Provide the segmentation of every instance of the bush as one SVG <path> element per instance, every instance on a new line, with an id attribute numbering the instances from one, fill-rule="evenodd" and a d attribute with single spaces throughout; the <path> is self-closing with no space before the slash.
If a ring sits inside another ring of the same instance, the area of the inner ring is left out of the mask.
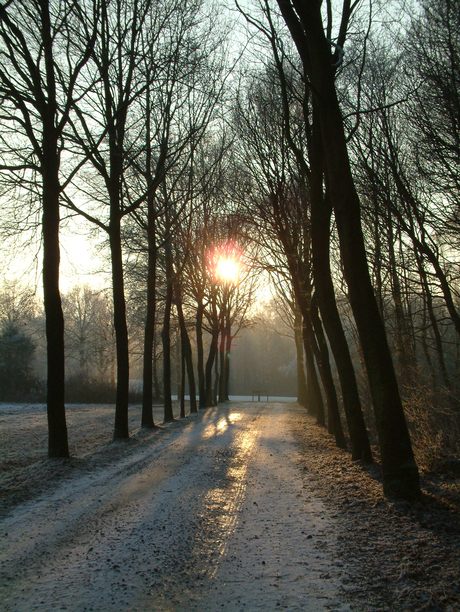
<path id="1" fill-rule="evenodd" d="M 33 373 L 33 363 L 36 346 L 32 339 L 20 330 L 16 323 L 6 322 L 0 335 L 0 401 L 27 401 L 39 399 L 43 396 L 43 383 L 36 378 Z"/>
<path id="2" fill-rule="evenodd" d="M 93 378 L 80 374 L 75 374 L 66 378 L 65 395 L 65 401 L 69 403 L 84 404 L 114 404 L 116 401 L 116 386 L 108 382 Z M 129 393 L 129 403 L 142 403 L 142 390 L 131 389 Z"/>
<path id="3" fill-rule="evenodd" d="M 116 387 L 110 383 L 81 375 L 73 375 L 66 380 L 65 393 L 65 400 L 69 403 L 98 404 L 111 403 L 115 403 L 116 399 Z"/>
<path id="4" fill-rule="evenodd" d="M 445 389 L 434 390 L 429 381 L 424 384 L 418 384 L 407 391 L 404 406 L 406 416 L 411 435 L 414 452 L 417 462 L 421 468 L 434 471 L 446 469 L 450 470 L 449 466 L 460 465 L 460 413 L 457 408 L 452 393 Z"/>

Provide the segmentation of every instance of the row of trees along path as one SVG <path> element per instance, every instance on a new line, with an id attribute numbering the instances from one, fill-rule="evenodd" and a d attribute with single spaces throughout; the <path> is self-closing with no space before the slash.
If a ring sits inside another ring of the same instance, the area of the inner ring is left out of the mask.
<path id="1" fill-rule="evenodd" d="M 330 363 L 329 346 L 337 367 L 353 459 L 372 460 L 349 344 L 338 308 L 332 266 L 335 222 L 340 259 L 369 385 L 380 446 L 384 491 L 387 496 L 415 498 L 420 494 L 419 479 L 383 318 L 383 310 L 369 270 L 363 226 L 363 197 L 358 188 L 362 176 L 381 188 L 377 163 L 351 138 L 358 129 L 363 74 L 373 15 L 361 46 L 364 56 L 352 87 L 358 97 L 357 124 L 350 130 L 343 111 L 348 102 L 338 87 L 344 66 L 344 49 L 358 6 L 344 0 L 340 15 L 327 3 L 324 15 L 320 0 L 263 0 L 251 10 L 237 6 L 238 24 L 245 23 L 263 58 L 256 71 L 247 71 L 247 85 L 235 93 L 235 77 L 243 51 L 228 42 L 235 24 L 203 0 L 114 0 L 108 3 L 37 0 L 0 4 L 2 130 L 2 186 L 23 209 L 23 219 L 40 209 L 43 244 L 43 278 L 48 364 L 47 397 L 50 457 L 65 457 L 69 455 L 64 404 L 64 322 L 59 285 L 61 211 L 81 217 L 104 235 L 110 252 L 117 371 L 114 439 L 128 438 L 129 350 L 125 292 L 127 268 L 143 281 L 145 319 L 142 427 L 154 427 L 152 412 L 156 328 L 161 313 L 165 421 L 173 418 L 171 396 L 171 316 L 175 305 L 180 331 L 184 375 L 188 377 L 192 412 L 228 398 L 229 354 L 234 336 L 247 323 L 261 269 L 277 275 L 279 292 L 289 307 L 295 324 L 299 371 L 299 401 L 316 413 L 319 424 L 327 424 L 339 447 L 346 445 Z M 407 182 L 389 124 L 391 103 L 381 99 L 373 115 L 382 123 L 378 136 L 385 140 L 387 169 L 403 206 L 386 207 L 387 235 L 393 253 L 392 223 L 410 237 L 429 304 L 430 290 L 425 261 L 434 269 L 450 317 L 458 331 L 458 316 L 451 287 L 430 237 L 424 234 L 420 200 Z M 239 276 L 229 279 L 217 271 L 220 260 L 239 262 Z M 189 321 L 193 312 L 198 376 L 196 389 Z M 444 1 L 433 2 L 449 27 L 459 7 L 443 13 Z M 397 278 L 393 277 L 393 301 L 399 305 Z M 209 356 L 205 364 L 204 337 L 210 336 Z M 304 358 L 308 384 L 302 383 Z"/>

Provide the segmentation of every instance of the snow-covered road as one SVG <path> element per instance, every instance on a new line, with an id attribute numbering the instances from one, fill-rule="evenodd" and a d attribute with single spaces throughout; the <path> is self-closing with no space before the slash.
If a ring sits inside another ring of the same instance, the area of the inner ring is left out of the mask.
<path id="1" fill-rule="evenodd" d="M 57 486 L 53 493 L 17 506 L 0 524 L 0 611 L 135 612 L 241 611 L 282 610 L 309 612 L 351 610 L 340 599 L 340 576 L 343 569 L 336 555 L 336 525 L 320 501 L 315 498 L 288 424 L 300 409 L 296 404 L 231 403 L 196 414 L 164 431 L 149 444 L 100 470 L 77 475 Z"/>

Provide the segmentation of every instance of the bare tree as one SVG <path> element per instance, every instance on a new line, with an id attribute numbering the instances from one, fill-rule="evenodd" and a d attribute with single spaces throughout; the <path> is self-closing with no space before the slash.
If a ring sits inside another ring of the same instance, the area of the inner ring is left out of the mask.
<path id="1" fill-rule="evenodd" d="M 169 17 L 162 21 L 161 38 L 147 47 L 144 72 L 148 75 L 155 65 L 155 79 L 146 90 L 141 115 L 145 120 L 145 144 L 135 158 L 129 178 L 132 199 L 138 197 L 147 189 L 146 200 L 136 212 L 135 219 L 145 236 L 149 257 L 147 273 L 147 291 L 148 305 L 146 313 L 144 351 L 143 418 L 144 426 L 152 426 L 151 410 L 152 398 L 152 346 L 155 324 L 155 301 L 156 269 L 159 253 L 171 249 L 175 271 L 174 277 L 167 277 L 166 283 L 180 283 L 178 273 L 184 264 L 181 260 L 187 251 L 176 246 L 181 237 L 180 226 L 200 206 L 204 185 L 208 182 L 212 167 L 200 168 L 196 165 L 197 149 L 204 149 L 203 141 L 212 143 L 215 119 L 224 93 L 229 72 L 225 57 L 225 34 L 220 25 L 220 20 L 213 8 L 198 0 L 171 3 Z M 143 178 L 144 186 L 135 183 L 139 175 Z M 175 298 L 176 302 L 183 292 L 177 289 Z M 187 358 L 189 372 L 192 360 Z M 183 327 L 182 338 L 187 344 Z M 163 351 L 163 358 L 168 360 L 167 354 Z M 156 191 L 161 182 L 161 190 Z M 172 210 L 166 211 L 166 205 Z"/>
<path id="2" fill-rule="evenodd" d="M 48 454 L 53 457 L 65 457 L 69 456 L 64 399 L 64 325 L 59 286 L 60 249 L 59 244 L 60 198 L 75 169 L 61 168 L 64 135 L 76 93 L 76 85 L 94 47 L 98 14 L 98 2 L 77 3 L 65 0 L 33 0 L 2 3 L 0 7 L 0 32 L 1 48 L 0 87 L 2 135 L 1 143 L 2 153 L 1 171 L 10 173 L 14 182 L 29 184 L 41 205 L 43 245 L 43 282 L 46 325 L 48 371 L 47 400 L 49 439 Z M 35 180 L 41 183 L 40 192 L 35 191 Z"/>
<path id="3" fill-rule="evenodd" d="M 340 421 L 336 391 L 331 373 L 329 356 L 322 326 L 319 318 L 312 319 L 313 272 L 311 244 L 309 191 L 302 177 L 303 172 L 289 146 L 289 139 L 284 136 L 286 128 L 276 109 L 282 101 L 281 89 L 276 70 L 270 67 L 250 87 L 245 104 L 241 100 L 237 108 L 236 122 L 238 134 L 243 141 L 246 158 L 242 165 L 246 168 L 255 168 L 253 181 L 262 194 L 257 206 L 264 228 L 272 227 L 273 239 L 281 244 L 284 250 L 285 264 L 291 276 L 296 296 L 296 301 L 301 309 L 304 321 L 303 328 L 305 346 L 310 398 L 307 404 L 310 410 L 315 410 L 319 424 L 325 422 L 325 415 L 322 406 L 322 396 L 316 378 L 315 360 L 327 397 L 330 432 L 335 432 L 338 445 L 344 446 L 345 442 Z M 355 458 L 362 459 L 364 446 L 357 451 L 357 428 L 351 428 L 353 454 Z M 290 91 L 289 107 L 298 108 L 298 98 Z M 296 140 L 302 148 L 301 129 L 295 135 Z M 347 418 L 350 403 L 346 395 Z M 303 154 L 298 152 L 304 166 Z M 362 429 L 366 438 L 363 420 Z M 272 85 L 271 90 L 267 86 L 267 82 Z M 349 417 L 352 426 L 354 421 Z M 265 185 L 260 184 L 265 179 Z"/>
<path id="4" fill-rule="evenodd" d="M 421 15 L 413 17 L 402 45 L 405 60 L 404 65 L 408 80 L 414 91 L 408 102 L 405 118 L 412 127 L 417 138 L 413 142 L 414 152 L 420 174 L 430 185 L 432 190 L 439 196 L 438 200 L 448 200 L 452 209 L 447 213 L 445 206 L 442 210 L 446 215 L 451 229 L 458 235 L 460 180 L 460 7 L 458 0 L 421 0 Z"/>
<path id="5" fill-rule="evenodd" d="M 361 89 L 372 112 L 360 118 L 360 126 L 352 143 L 358 187 L 364 203 L 368 226 L 371 230 L 374 252 L 374 280 L 381 310 L 389 322 L 393 319 L 393 340 L 398 357 L 400 379 L 407 382 L 412 373 L 416 372 L 417 357 L 416 348 L 418 331 L 427 363 L 432 366 L 427 344 L 427 331 L 431 327 L 442 377 L 446 386 L 451 387 L 443 355 L 442 341 L 434 304 L 444 302 L 444 308 L 438 307 L 438 318 L 444 319 L 446 310 L 458 335 L 460 321 L 457 305 L 456 281 L 458 269 L 451 255 L 456 242 L 448 228 L 449 207 L 440 208 L 438 201 L 440 195 L 424 172 L 419 172 L 418 155 L 420 130 L 413 129 L 409 117 L 414 111 L 407 92 L 413 90 L 413 83 L 404 76 L 404 58 L 396 51 L 395 55 L 387 54 L 384 59 L 377 53 L 369 58 Z M 418 329 L 414 329 L 414 317 L 411 311 L 414 300 L 420 302 L 421 297 L 428 320 L 419 321 Z M 390 281 L 391 295 L 384 299 L 383 274 L 388 274 Z M 389 312 L 388 302 L 392 303 L 393 313 Z"/>
<path id="6" fill-rule="evenodd" d="M 97 41 L 91 57 L 91 66 L 98 76 L 97 82 L 91 85 L 90 94 L 73 109 L 79 120 L 74 122 L 73 140 L 75 149 L 88 159 L 94 171 L 86 177 L 86 187 L 81 176 L 78 186 L 80 194 L 86 192 L 89 196 L 89 206 L 85 208 L 69 197 L 67 201 L 68 207 L 94 224 L 107 235 L 111 257 L 114 322 L 117 351 L 117 384 L 114 431 L 114 439 L 123 439 L 129 437 L 128 413 L 129 395 L 129 354 L 122 244 L 122 219 L 138 208 L 147 196 L 149 187 L 132 202 L 126 183 L 126 177 L 133 162 L 130 152 L 143 127 L 139 125 L 138 106 L 151 80 L 155 77 L 153 72 L 147 75 L 140 68 L 146 48 L 144 43 L 147 29 L 152 25 L 153 3 L 149 0 L 115 0 L 108 3 L 103 3 Z M 94 210 L 94 201 L 99 202 L 100 214 Z M 160 13 L 153 13 L 156 17 L 161 18 Z"/>
<path id="7" fill-rule="evenodd" d="M 16 279 L 11 281 L 4 281 L 0 295 L 0 320 L 9 322 L 26 324 L 32 320 L 35 316 L 37 311 L 37 299 L 35 291 L 29 288 L 25 287 Z"/>
<path id="8" fill-rule="evenodd" d="M 82 286 L 76 286 L 63 296 L 63 304 L 65 323 L 66 358 L 68 365 L 67 370 L 78 376 L 84 385 L 92 379 L 104 379 L 114 366 L 115 357 L 114 353 L 112 323 L 113 314 L 110 307 L 110 301 L 103 291 L 94 289 L 87 285 Z"/>
<path id="9" fill-rule="evenodd" d="M 328 11 L 327 19 L 324 24 L 320 1 L 315 0 L 278 0 L 278 5 L 298 51 L 313 98 L 314 121 L 318 128 L 319 155 L 312 163 L 319 164 L 323 160 L 327 189 L 336 219 L 345 276 L 348 287 L 350 301 L 362 345 L 372 396 L 382 457 L 384 493 L 388 496 L 411 498 L 420 495 L 419 476 L 413 454 L 387 338 L 371 283 L 364 244 L 360 213 L 360 203 L 350 166 L 343 120 L 335 84 L 336 69 L 340 64 L 352 12 L 357 7 L 346 0 L 342 6 L 337 42 L 331 45 L 332 27 L 332 11 Z"/>

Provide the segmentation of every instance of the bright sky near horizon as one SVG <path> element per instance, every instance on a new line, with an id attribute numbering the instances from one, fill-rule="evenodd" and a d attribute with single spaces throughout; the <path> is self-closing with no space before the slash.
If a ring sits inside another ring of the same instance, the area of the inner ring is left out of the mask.
<path id="1" fill-rule="evenodd" d="M 63 294 L 69 292 L 74 286 L 88 284 L 96 288 L 100 288 L 110 286 L 110 263 L 98 255 L 92 240 L 70 225 L 62 230 L 61 239 L 60 289 Z M 42 295 L 42 277 L 43 255 L 42 251 L 38 244 L 22 246 L 9 247 L 4 243 L 4 249 L 0 262 L 2 272 L 0 276 L 0 289 L 4 282 L 18 282 L 22 285 L 35 289 L 38 295 Z"/>
<path id="2" fill-rule="evenodd" d="M 110 264 L 109 260 L 103 260 L 96 252 L 91 240 L 82 235 L 76 234 L 63 235 L 61 242 L 61 267 L 60 288 L 64 294 L 76 285 L 83 285 L 88 284 L 96 288 L 107 285 L 110 275 Z"/>

